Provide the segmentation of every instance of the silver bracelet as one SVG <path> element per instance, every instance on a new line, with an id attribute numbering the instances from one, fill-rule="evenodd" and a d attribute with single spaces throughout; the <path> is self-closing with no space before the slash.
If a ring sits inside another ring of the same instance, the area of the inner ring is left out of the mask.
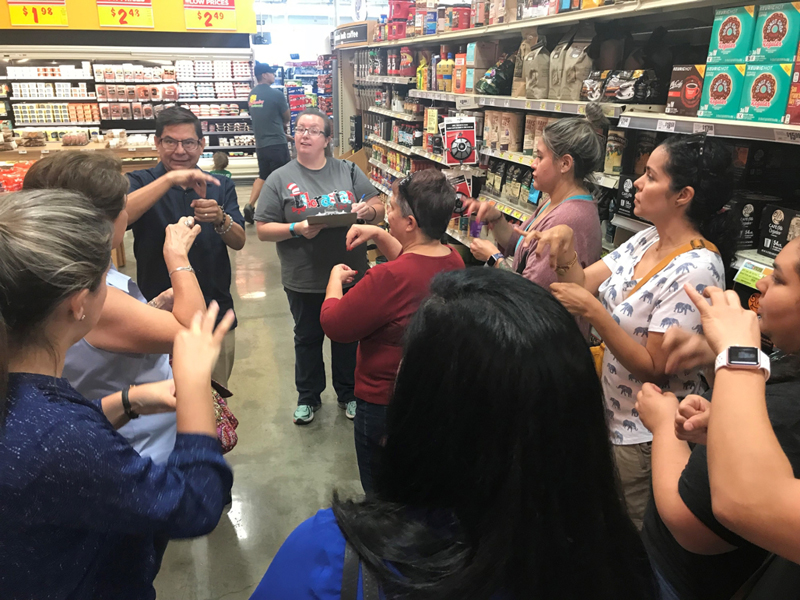
<path id="1" fill-rule="evenodd" d="M 169 273 L 169 277 L 172 277 L 173 274 L 180 271 L 184 271 L 188 272 L 193 273 L 195 272 L 192 266 L 183 266 L 175 269 Z"/>
<path id="2" fill-rule="evenodd" d="M 231 229 L 233 225 L 233 219 L 227 213 L 223 213 L 223 222 L 218 226 L 214 227 L 215 232 L 220 235 L 224 235 L 228 233 Z M 223 230 L 222 228 L 224 224 L 226 216 L 229 220 L 228 226 Z"/>

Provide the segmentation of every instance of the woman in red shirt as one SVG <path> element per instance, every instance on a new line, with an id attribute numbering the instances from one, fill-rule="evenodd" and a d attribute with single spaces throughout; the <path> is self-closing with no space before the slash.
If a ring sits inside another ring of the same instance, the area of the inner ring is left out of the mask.
<path id="1" fill-rule="evenodd" d="M 355 440 L 360 476 L 365 493 L 371 494 L 372 488 L 375 449 L 380 445 L 385 432 L 386 409 L 390 400 L 402 354 L 402 341 L 407 324 L 429 292 L 430 281 L 437 273 L 464 268 L 463 260 L 455 250 L 440 242 L 455 207 L 455 191 L 440 171 L 431 169 L 413 174 L 394 184 L 387 217 L 391 233 L 372 225 L 355 225 L 348 231 L 347 246 L 349 250 L 374 239 L 379 249 L 389 261 L 368 270 L 363 278 L 343 296 L 343 284 L 351 282 L 357 273 L 344 264 L 337 265 L 332 270 L 319 320 L 325 333 L 331 340 L 342 343 L 359 342 L 355 375 L 356 414 L 354 422 Z"/>

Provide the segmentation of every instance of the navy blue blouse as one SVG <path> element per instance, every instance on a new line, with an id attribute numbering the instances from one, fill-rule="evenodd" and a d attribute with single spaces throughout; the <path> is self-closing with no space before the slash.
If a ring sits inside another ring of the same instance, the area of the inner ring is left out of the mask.
<path id="1" fill-rule="evenodd" d="M 232 472 L 222 457 L 218 440 L 212 436 L 178 434 L 174 450 L 165 466 L 139 456 L 108 421 L 97 403 L 86 400 L 65 379 L 25 373 L 10 373 L 5 424 L 0 426 L 0 596 L 4 600 L 38 599 L 139 599 L 156 598 L 152 583 L 158 571 L 163 548 L 168 538 L 186 538 L 207 534 L 217 525 L 232 485 Z"/>

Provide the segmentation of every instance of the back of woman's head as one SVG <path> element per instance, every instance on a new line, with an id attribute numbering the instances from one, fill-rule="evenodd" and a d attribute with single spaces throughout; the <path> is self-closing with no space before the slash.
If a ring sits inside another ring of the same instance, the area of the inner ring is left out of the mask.
<path id="1" fill-rule="evenodd" d="M 229 159 L 227 153 L 220 151 L 218 151 L 213 154 L 213 160 L 214 170 L 221 171 L 226 169 L 229 163 Z"/>
<path id="2" fill-rule="evenodd" d="M 121 161 L 111 154 L 104 152 L 60 152 L 50 155 L 36 162 L 27 173 L 23 183 L 23 190 L 57 188 L 78 191 L 85 196 L 112 221 L 116 219 L 125 206 L 125 197 L 128 191 L 128 181 L 121 171 Z"/>
<path id="3" fill-rule="evenodd" d="M 607 128 L 609 123 L 598 103 L 589 103 L 586 109 L 586 118 L 577 117 L 560 119 L 545 127 L 542 138 L 544 145 L 557 157 L 572 156 L 574 164 L 574 177 L 576 181 L 580 182 L 593 172 L 602 169 L 605 151 L 605 147 L 601 134 Z"/>
<path id="4" fill-rule="evenodd" d="M 732 212 L 722 210 L 731 199 L 733 187 L 732 160 L 730 151 L 718 141 L 706 138 L 702 135 L 669 136 L 660 146 L 667 153 L 666 172 L 671 180 L 670 189 L 674 192 L 678 192 L 687 187 L 694 189 L 694 196 L 687 208 L 686 216 L 702 235 L 717 246 L 725 263 L 726 268 L 730 266 L 734 254 L 741 224 Z"/>
<path id="5" fill-rule="evenodd" d="M 376 499 L 360 505 L 335 505 L 340 526 L 362 555 L 380 572 L 381 561 L 389 560 L 408 580 L 400 582 L 385 573 L 387 589 L 416 598 L 487 598 L 503 589 L 512 598 L 642 598 L 649 585 L 647 559 L 621 503 L 611 454 L 600 386 L 588 348 L 573 318 L 548 292 L 522 277 L 494 269 L 470 269 L 436 276 L 429 296 L 408 327 L 404 354 L 387 418 L 387 442 L 381 454 L 375 483 Z"/>
<path id="6" fill-rule="evenodd" d="M 74 293 L 86 289 L 94 292 L 103 281 L 104 274 L 109 265 L 113 230 L 111 221 L 83 195 L 72 191 L 50 189 L 17 192 L 4 196 L 0 202 L 0 315 L 0 419 L 3 415 L 9 353 L 33 344 L 47 345 L 51 342 L 44 337 L 44 328 L 48 319 L 60 303 Z"/>
<path id="7" fill-rule="evenodd" d="M 419 228 L 425 236 L 433 240 L 438 240 L 444 235 L 455 208 L 456 198 L 456 193 L 444 174 L 437 169 L 427 169 L 422 171 L 414 173 L 398 185 L 398 194 L 396 201 L 399 205 L 403 217 L 407 217 L 413 214 Z"/>

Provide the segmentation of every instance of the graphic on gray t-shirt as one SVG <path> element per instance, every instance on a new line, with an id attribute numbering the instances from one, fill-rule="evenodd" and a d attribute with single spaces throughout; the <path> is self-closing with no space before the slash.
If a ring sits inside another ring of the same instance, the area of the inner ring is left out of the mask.
<path id="1" fill-rule="evenodd" d="M 283 114 L 289 109 L 285 96 L 282 92 L 266 84 L 259 84 L 250 90 L 249 101 L 249 106 L 252 123 L 256 139 L 256 146 L 259 148 L 287 143 L 283 118 Z"/>
<path id="2" fill-rule="evenodd" d="M 361 169 L 346 161 L 328 158 L 325 166 L 318 170 L 307 169 L 294 160 L 270 174 L 263 187 L 258 200 L 255 216 L 255 221 L 284 223 L 301 222 L 310 216 L 333 213 L 350 212 L 352 204 L 372 198 L 377 192 Z M 301 237 L 278 242 L 277 249 L 281 265 L 283 286 L 293 291 L 308 293 L 324 293 L 332 269 L 336 264 L 344 263 L 362 275 L 367 267 L 365 245 L 360 246 L 348 252 L 346 248 L 346 235 L 348 227 L 324 229 L 312 240 Z"/>

